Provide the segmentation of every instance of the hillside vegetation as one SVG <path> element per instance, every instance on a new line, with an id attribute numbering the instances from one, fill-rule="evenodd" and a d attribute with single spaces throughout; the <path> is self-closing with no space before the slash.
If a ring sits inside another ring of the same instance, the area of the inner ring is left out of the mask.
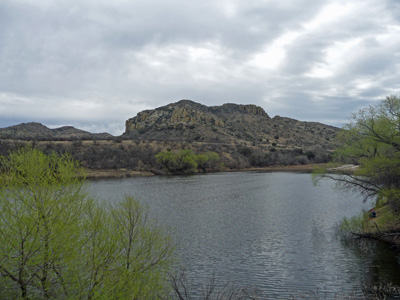
<path id="1" fill-rule="evenodd" d="M 143 111 L 126 121 L 126 130 L 122 136 L 113 136 L 106 133 L 94 134 L 68 126 L 55 129 L 50 129 L 39 123 L 27 123 L 0 129 L 0 155 L 29 143 L 47 153 L 69 153 L 85 167 L 94 170 L 118 170 L 132 175 L 131 171 L 159 173 L 165 171 L 165 165 L 156 159 L 156 155 L 164 150 L 178 153 L 182 150 L 190 150 L 197 156 L 212 152 L 218 154 L 219 161 L 212 164 L 212 168 L 204 167 L 204 163 L 197 165 L 200 172 L 225 169 L 240 169 L 252 167 L 263 167 L 281 165 L 293 165 L 328 162 L 332 150 L 338 146 L 335 138 L 340 129 L 331 126 L 313 122 L 304 122 L 288 118 L 276 116 L 272 118 L 260 107 L 252 105 L 225 104 L 221 106 L 208 107 L 189 100 L 180 101 L 152 110 Z"/>

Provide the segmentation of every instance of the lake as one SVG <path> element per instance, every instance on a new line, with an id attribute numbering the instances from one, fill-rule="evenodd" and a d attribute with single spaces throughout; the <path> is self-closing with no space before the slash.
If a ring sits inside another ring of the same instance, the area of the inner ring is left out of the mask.
<path id="1" fill-rule="evenodd" d="M 118 201 L 125 194 L 131 195 L 149 207 L 150 213 L 158 222 L 175 230 L 174 237 L 178 243 L 177 253 L 194 288 L 194 294 L 215 275 L 221 282 L 230 281 L 239 287 L 257 287 L 267 299 L 283 299 L 313 291 L 324 299 L 332 299 L 337 295 L 352 293 L 360 295 L 362 286 L 382 282 L 391 282 L 400 286 L 400 257 L 386 245 L 372 241 L 360 241 L 345 239 L 338 233 L 338 225 L 342 218 L 356 215 L 363 209 L 371 209 L 371 203 L 364 203 L 357 194 L 335 190 L 333 180 L 323 180 L 317 187 L 313 186 L 310 174 L 279 172 L 235 172 L 198 175 L 164 177 L 160 176 L 90 181 L 90 187 L 98 197 L 111 201 Z"/>

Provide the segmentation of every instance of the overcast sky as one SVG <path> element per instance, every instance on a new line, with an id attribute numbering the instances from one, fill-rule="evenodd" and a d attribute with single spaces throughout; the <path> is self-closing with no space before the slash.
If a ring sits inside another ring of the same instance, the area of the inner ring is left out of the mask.
<path id="1" fill-rule="evenodd" d="M 0 0 L 0 128 L 34 120 L 52 128 L 68 125 L 93 132 L 108 132 L 117 136 L 124 132 L 125 121 L 144 109 L 151 109 L 184 99 L 189 99 L 208 106 L 229 103 L 260 105 L 271 117 L 278 115 L 305 121 L 315 121 L 340 127 L 349 120 L 350 114 L 379 100 L 390 94 L 400 95 L 400 0 L 394 0 L 150 0 Z"/>

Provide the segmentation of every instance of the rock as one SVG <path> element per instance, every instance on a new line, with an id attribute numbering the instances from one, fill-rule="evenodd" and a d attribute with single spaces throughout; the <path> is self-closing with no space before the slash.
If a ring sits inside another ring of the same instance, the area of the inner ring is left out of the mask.
<path id="1" fill-rule="evenodd" d="M 136 117 L 131 118 L 126 121 L 126 130 L 122 136 L 139 140 L 160 141 L 197 142 L 220 143 L 273 143 L 284 148 L 310 148 L 316 145 L 320 145 L 325 148 L 330 149 L 334 148 L 333 140 L 340 128 L 313 122 L 303 122 L 288 118 L 278 116 L 271 119 L 264 109 L 255 105 L 244 105 L 229 103 L 218 106 L 209 107 L 189 100 L 182 100 L 171 104 L 151 110 L 146 110 L 138 113 Z"/>

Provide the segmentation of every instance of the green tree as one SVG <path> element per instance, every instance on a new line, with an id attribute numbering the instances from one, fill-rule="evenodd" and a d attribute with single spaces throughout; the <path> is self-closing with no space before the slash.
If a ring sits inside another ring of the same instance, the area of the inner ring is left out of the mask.
<path id="1" fill-rule="evenodd" d="M 379 103 L 375 105 L 361 110 L 357 113 L 353 114 L 351 121 L 340 134 L 340 140 L 344 145 L 335 151 L 335 158 L 337 163 L 351 163 L 359 166 L 356 168 L 332 168 L 323 170 L 318 173 L 316 179 L 326 177 L 333 178 L 341 189 L 351 189 L 361 193 L 365 198 L 376 197 L 380 203 L 388 203 L 394 211 L 400 212 L 400 99 L 396 96 L 392 95 L 387 97 Z M 331 174 L 333 169 L 335 174 Z"/>
<path id="2" fill-rule="evenodd" d="M 182 149 L 178 151 L 162 151 L 155 155 L 157 163 L 161 165 L 168 172 L 173 174 L 192 173 L 196 171 L 198 165 L 196 157 L 192 150 Z"/>
<path id="3" fill-rule="evenodd" d="M 178 168 L 177 157 L 176 153 L 170 150 L 166 151 L 162 151 L 158 153 L 155 155 L 156 161 L 159 164 L 170 173 L 174 173 Z"/>
<path id="4" fill-rule="evenodd" d="M 114 298 L 117 294 L 119 299 L 154 299 L 158 298 L 160 291 L 165 290 L 166 279 L 168 275 L 167 272 L 170 268 L 174 245 L 169 235 L 166 234 L 157 223 L 150 221 L 148 215 L 148 209 L 142 205 L 132 197 L 126 196 L 124 200 L 111 208 L 112 226 L 112 231 L 115 236 L 119 255 L 113 268 L 114 272 L 110 274 L 110 289 Z"/>
<path id="5" fill-rule="evenodd" d="M 79 249 L 84 241 L 79 238 L 79 229 L 84 216 L 92 202 L 86 198 L 80 176 L 82 174 L 76 163 L 66 155 L 59 158 L 55 154 L 47 156 L 35 149 L 24 148 L 1 159 L 0 221 L 0 267 L 2 292 L 7 291 L 7 295 L 18 295 L 22 298 L 38 297 L 49 298 L 62 284 L 62 272 L 69 272 L 66 259 L 74 259 L 77 254 L 75 249 Z M 65 258 L 65 253 L 70 253 L 69 257 Z"/>
<path id="6" fill-rule="evenodd" d="M 218 170 L 220 166 L 220 158 L 218 154 L 214 152 L 209 151 L 205 153 L 197 155 L 191 150 L 186 149 L 182 149 L 178 151 L 170 151 L 172 150 L 158 152 L 155 157 L 158 164 L 169 173 L 174 174 L 193 173 L 199 170 L 205 171 L 210 170 Z"/>
<path id="7" fill-rule="evenodd" d="M 181 149 L 178 154 L 177 157 L 178 167 L 178 171 L 186 173 L 194 173 L 197 168 L 197 161 L 196 156 L 193 152 L 192 150 L 185 149 Z"/>
<path id="8" fill-rule="evenodd" d="M 219 168 L 220 160 L 220 158 L 218 154 L 214 152 L 205 152 L 207 153 L 197 155 L 196 159 L 198 166 L 198 168 L 204 171 L 204 172 L 208 170 L 215 170 Z"/>
<path id="9" fill-rule="evenodd" d="M 0 299 L 94 299 L 127 298 L 154 299 L 154 294 L 166 281 L 165 273 L 170 264 L 173 247 L 171 240 L 161 232 L 159 228 L 148 221 L 146 212 L 133 197 L 126 197 L 119 203 L 111 208 L 91 198 L 85 190 L 85 183 L 83 171 L 75 161 L 68 155 L 59 156 L 55 154 L 47 155 L 36 149 L 24 148 L 0 159 L 0 290 Z"/>

